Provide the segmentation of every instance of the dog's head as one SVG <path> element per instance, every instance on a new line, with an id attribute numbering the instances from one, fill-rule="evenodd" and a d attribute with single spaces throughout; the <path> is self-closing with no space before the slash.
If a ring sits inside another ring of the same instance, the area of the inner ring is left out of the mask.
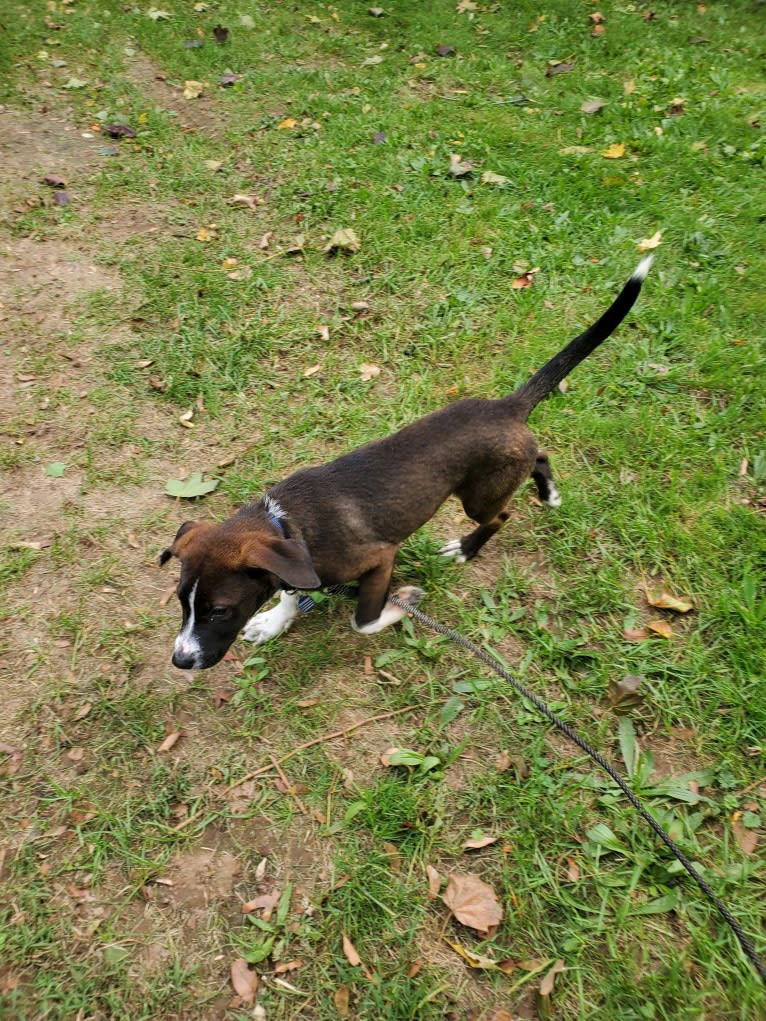
<path id="1" fill-rule="evenodd" d="M 172 544 L 159 556 L 162 565 L 175 555 L 181 562 L 181 573 L 177 594 L 182 606 L 182 626 L 175 643 L 172 663 L 182 669 L 207 669 L 220 661 L 246 622 L 282 585 L 292 588 L 318 588 L 321 583 L 313 567 L 307 548 L 302 542 L 246 527 L 234 518 L 220 525 L 201 522 L 186 522 L 180 527 Z"/>

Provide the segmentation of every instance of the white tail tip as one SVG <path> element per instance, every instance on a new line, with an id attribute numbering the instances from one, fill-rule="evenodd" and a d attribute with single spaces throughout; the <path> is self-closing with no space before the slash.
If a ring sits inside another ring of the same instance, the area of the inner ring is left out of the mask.
<path id="1" fill-rule="evenodd" d="M 650 254 L 643 259 L 637 266 L 632 275 L 632 279 L 642 281 L 646 278 L 654 259 L 654 256 Z"/>

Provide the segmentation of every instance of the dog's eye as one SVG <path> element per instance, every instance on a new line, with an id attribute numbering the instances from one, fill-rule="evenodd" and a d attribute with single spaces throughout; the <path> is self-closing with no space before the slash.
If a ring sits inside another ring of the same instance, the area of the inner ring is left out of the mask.
<path id="1" fill-rule="evenodd" d="M 223 619 L 231 615 L 231 607 L 218 606 L 211 609 L 210 614 L 210 618 L 217 620 Z"/>

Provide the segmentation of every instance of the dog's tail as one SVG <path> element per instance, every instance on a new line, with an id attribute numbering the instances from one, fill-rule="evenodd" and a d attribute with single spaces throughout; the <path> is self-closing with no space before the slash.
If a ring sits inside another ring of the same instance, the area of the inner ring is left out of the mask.
<path id="1" fill-rule="evenodd" d="M 526 419 L 538 403 L 553 390 L 575 367 L 595 350 L 604 340 L 608 338 L 627 315 L 636 300 L 653 261 L 653 256 L 649 255 L 640 262 L 616 299 L 597 321 L 572 341 L 511 395 L 514 409 Z"/>

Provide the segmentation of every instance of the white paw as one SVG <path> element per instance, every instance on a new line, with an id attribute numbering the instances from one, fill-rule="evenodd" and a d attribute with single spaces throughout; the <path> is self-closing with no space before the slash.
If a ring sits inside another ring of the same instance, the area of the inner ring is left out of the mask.
<path id="1" fill-rule="evenodd" d="M 457 539 L 453 539 L 444 544 L 439 551 L 440 555 L 445 557 L 454 559 L 458 563 L 464 563 L 468 560 L 462 550 L 461 544 L 461 540 Z"/>
<path id="2" fill-rule="evenodd" d="M 555 508 L 561 506 L 562 502 L 561 496 L 557 489 L 553 485 L 549 484 L 549 490 L 547 499 L 545 501 L 548 507 Z"/>
<path id="3" fill-rule="evenodd" d="M 289 630 L 298 612 L 298 595 L 294 593 L 281 592 L 280 601 L 273 609 L 255 614 L 246 624 L 242 636 L 244 640 L 258 645 L 263 644 Z"/>
<path id="4" fill-rule="evenodd" d="M 357 625 L 355 618 L 352 618 L 352 628 L 360 634 L 368 635 L 375 634 L 406 617 L 407 610 L 389 601 L 385 604 L 379 618 L 364 625 Z M 413 606 L 417 605 L 425 595 L 424 591 L 414 586 L 406 586 L 396 591 L 393 595 L 403 602 L 409 603 Z"/>
<path id="5" fill-rule="evenodd" d="M 406 586 L 393 593 L 397 598 L 414 606 L 416 606 L 424 598 L 425 594 L 424 590 L 414 586 Z"/>

